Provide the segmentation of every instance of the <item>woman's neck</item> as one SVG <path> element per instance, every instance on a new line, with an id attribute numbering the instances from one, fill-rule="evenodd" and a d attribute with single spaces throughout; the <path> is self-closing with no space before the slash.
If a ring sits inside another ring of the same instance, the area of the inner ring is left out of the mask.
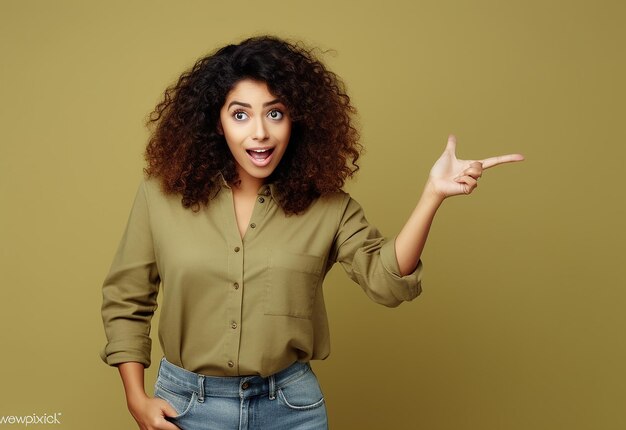
<path id="1" fill-rule="evenodd" d="M 239 183 L 233 188 L 234 192 L 240 195 L 245 196 L 256 196 L 260 188 L 261 188 L 265 181 L 263 178 L 256 178 L 249 175 L 244 172 L 243 173 L 239 172 Z"/>

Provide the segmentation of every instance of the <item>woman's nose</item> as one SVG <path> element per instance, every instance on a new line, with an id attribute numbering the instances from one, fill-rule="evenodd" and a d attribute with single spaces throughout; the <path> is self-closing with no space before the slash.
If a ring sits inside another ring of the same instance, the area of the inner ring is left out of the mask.
<path id="1" fill-rule="evenodd" d="M 269 137 L 266 125 L 263 117 L 259 117 L 261 118 L 258 118 L 255 124 L 254 137 L 255 140 L 264 140 L 268 138 Z"/>

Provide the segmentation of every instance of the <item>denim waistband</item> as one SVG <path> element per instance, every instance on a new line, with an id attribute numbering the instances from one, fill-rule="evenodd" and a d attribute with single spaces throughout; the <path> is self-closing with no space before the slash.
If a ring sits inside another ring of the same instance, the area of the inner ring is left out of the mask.
<path id="1" fill-rule="evenodd" d="M 285 369 L 265 378 L 257 375 L 245 376 L 209 376 L 189 371 L 173 364 L 162 357 L 159 365 L 158 378 L 163 378 L 184 388 L 197 392 L 200 401 L 207 395 L 219 397 L 249 397 L 257 395 L 268 394 L 272 400 L 275 396 L 276 390 L 311 370 L 309 362 L 301 362 L 297 361 Z"/>

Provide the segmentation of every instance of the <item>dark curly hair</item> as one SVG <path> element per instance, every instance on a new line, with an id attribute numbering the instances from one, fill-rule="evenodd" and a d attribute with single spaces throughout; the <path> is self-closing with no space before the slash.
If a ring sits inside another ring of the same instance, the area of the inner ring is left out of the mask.
<path id="1" fill-rule="evenodd" d="M 181 193 L 183 206 L 197 212 L 201 203 L 206 206 L 219 189 L 219 172 L 230 185 L 238 183 L 236 164 L 223 135 L 218 132 L 219 114 L 229 92 L 240 80 L 249 79 L 265 82 L 269 90 L 285 104 L 292 120 L 292 129 L 289 144 L 283 157 L 269 179 L 276 184 L 278 202 L 287 214 L 301 213 L 319 196 L 340 190 L 348 177 L 352 177 L 359 167 L 356 163 L 363 149 L 359 142 L 359 133 L 353 124 L 353 117 L 356 113 L 345 90 L 345 85 L 337 75 L 327 69 L 313 54 L 314 50 L 297 43 L 291 43 L 273 36 L 260 36 L 247 39 L 237 45 L 228 45 L 197 61 L 193 67 L 182 74 L 176 83 L 165 90 L 163 99 L 151 113 L 146 123 L 148 128 L 154 128 L 145 151 L 146 166 L 144 174 L 161 178 L 161 188 L 166 194 Z"/>

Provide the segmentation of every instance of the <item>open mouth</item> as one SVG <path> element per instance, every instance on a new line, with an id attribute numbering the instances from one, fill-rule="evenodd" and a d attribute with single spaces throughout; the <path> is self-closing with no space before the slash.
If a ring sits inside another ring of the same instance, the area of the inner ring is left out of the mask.
<path id="1" fill-rule="evenodd" d="M 254 164 L 260 167 L 262 167 L 269 164 L 274 148 L 266 148 L 264 149 L 250 149 L 246 150 L 249 157 Z"/>

